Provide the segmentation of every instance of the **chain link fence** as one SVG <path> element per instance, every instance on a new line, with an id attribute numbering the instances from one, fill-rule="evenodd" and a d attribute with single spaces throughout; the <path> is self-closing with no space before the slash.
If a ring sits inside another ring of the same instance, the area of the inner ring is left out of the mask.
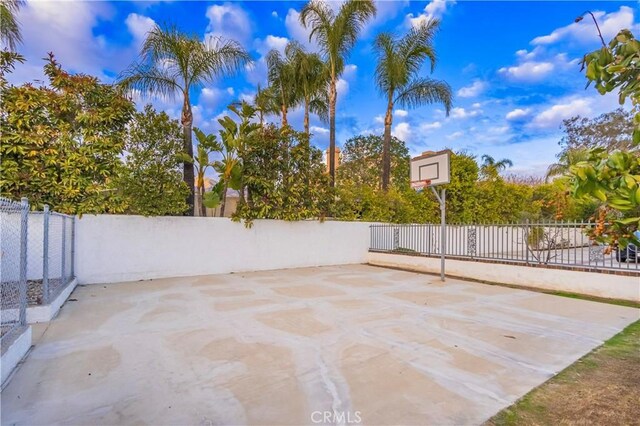
<path id="1" fill-rule="evenodd" d="M 2 341 L 20 327 L 25 325 L 27 306 L 50 304 L 74 279 L 74 242 L 75 222 L 74 217 L 50 211 L 47 205 L 43 211 L 30 211 L 27 199 L 20 203 L 4 198 L 0 198 L 0 239 L 2 254 L 0 268 L 0 279 L 2 286 Z"/>
<path id="2" fill-rule="evenodd" d="M 3 353 L 10 342 L 21 333 L 26 325 L 27 285 L 27 266 L 28 220 L 29 204 L 25 198 L 20 204 L 0 196 L 0 288 L 1 292 L 0 309 L 0 344 Z"/>

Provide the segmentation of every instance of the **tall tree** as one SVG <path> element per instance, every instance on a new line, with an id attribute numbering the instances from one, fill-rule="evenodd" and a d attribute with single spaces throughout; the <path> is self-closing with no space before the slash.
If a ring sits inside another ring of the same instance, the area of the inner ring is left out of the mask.
<path id="1" fill-rule="evenodd" d="M 582 149 L 603 148 L 609 151 L 618 149 L 623 150 L 638 149 L 638 146 L 634 147 L 632 142 L 633 124 L 633 114 L 629 111 L 619 108 L 613 111 L 602 114 L 594 118 L 589 118 L 578 116 L 563 120 L 562 128 L 565 133 L 559 144 L 562 148 L 560 155 L 569 150 L 578 149 Z"/>
<path id="2" fill-rule="evenodd" d="M 121 212 L 123 207 L 113 189 L 113 181 L 118 175 L 122 164 L 121 157 L 127 133 L 127 126 L 135 109 L 134 104 L 113 86 L 100 83 L 96 77 L 79 74 L 73 75 L 65 71 L 50 54 L 43 71 L 49 80 L 49 86 L 37 87 L 29 83 L 19 86 L 0 87 L 0 159 L 0 195 L 16 199 L 28 197 L 31 205 L 40 208 L 45 204 L 58 211 L 69 214 Z"/>
<path id="3" fill-rule="evenodd" d="M 294 51 L 293 65 L 295 81 L 298 94 L 304 106 L 304 131 L 308 137 L 310 133 L 310 113 L 316 114 L 325 122 L 328 117 L 328 101 L 327 90 L 329 79 L 329 74 L 327 66 L 318 53 L 307 53 L 302 46 L 295 42 L 290 42 L 288 47 Z"/>
<path id="4" fill-rule="evenodd" d="M 204 43 L 196 36 L 183 34 L 174 26 L 163 27 L 156 25 L 147 35 L 140 54 L 140 59 L 121 74 L 118 84 L 128 89 L 136 89 L 147 95 L 174 96 L 181 93 L 183 101 L 181 119 L 184 141 L 184 152 L 193 159 L 192 127 L 193 117 L 190 96 L 192 90 L 214 80 L 216 78 L 234 73 L 250 61 L 249 55 L 238 42 L 218 37 L 209 37 Z M 183 166 L 183 178 L 190 191 L 187 202 L 190 207 L 190 214 L 194 215 L 194 163 L 184 161 Z"/>
<path id="5" fill-rule="evenodd" d="M 480 169 L 481 174 L 485 180 L 495 180 L 499 175 L 499 173 L 509 167 L 513 167 L 513 162 L 509 159 L 503 159 L 496 161 L 493 156 L 487 155 L 482 155 L 482 163 Z"/>
<path id="6" fill-rule="evenodd" d="M 123 156 L 124 165 L 113 181 L 126 205 L 126 212 L 130 214 L 153 215 L 168 215 L 183 214 L 187 208 L 186 199 L 188 189 L 182 179 L 181 165 L 182 143 L 182 134 L 179 122 L 171 118 L 164 112 L 156 112 L 151 105 L 146 105 L 143 112 L 136 112 L 127 126 Z"/>
<path id="7" fill-rule="evenodd" d="M 376 189 L 380 187 L 380 172 L 382 168 L 382 155 L 384 139 L 381 135 L 360 135 L 350 138 L 344 145 L 341 164 L 338 173 L 338 186 L 346 185 L 365 186 Z M 404 141 L 391 137 L 391 160 L 393 166 L 391 176 L 391 186 L 398 188 L 405 189 L 409 187 L 410 161 L 409 151 Z"/>
<path id="8" fill-rule="evenodd" d="M 414 108 L 426 104 L 439 103 L 443 104 L 448 115 L 452 104 L 452 95 L 450 86 L 446 82 L 436 80 L 418 75 L 425 61 L 430 60 L 432 72 L 436 63 L 436 54 L 432 44 L 434 36 L 439 26 L 439 21 L 434 19 L 413 28 L 404 36 L 397 38 L 388 33 L 381 33 L 376 39 L 374 46 L 378 59 L 375 74 L 376 83 L 381 94 L 387 98 L 387 107 L 384 122 L 384 138 L 382 170 L 382 188 L 386 191 L 389 185 L 391 164 L 390 149 L 394 105 L 399 105 L 406 108 Z"/>
<path id="9" fill-rule="evenodd" d="M 329 70 L 329 115 L 330 129 L 329 162 L 330 184 L 335 186 L 335 121 L 337 97 L 337 81 L 343 71 L 345 58 L 356 43 L 358 35 L 368 20 L 374 17 L 376 13 L 376 7 L 373 0 L 348 0 L 341 5 L 336 14 L 325 2 L 320 0 L 312 0 L 303 7 L 300 16 L 300 20 L 303 26 L 311 29 L 310 40 L 315 38 L 327 63 Z"/>
<path id="10" fill-rule="evenodd" d="M 267 54 L 266 59 L 268 70 L 268 80 L 272 91 L 277 101 L 280 111 L 282 128 L 288 126 L 288 122 L 287 117 L 289 108 L 295 106 L 300 100 L 296 79 L 294 63 L 296 52 L 295 48 L 290 42 L 285 49 L 284 56 L 277 50 L 273 49 Z"/>
<path id="11" fill-rule="evenodd" d="M 549 165 L 545 176 L 545 180 L 548 181 L 553 177 L 564 176 L 570 173 L 571 167 L 576 165 L 581 162 L 589 159 L 590 155 L 588 149 L 582 148 L 572 148 L 574 149 L 563 150 L 558 156 L 558 162 Z"/>
<path id="12" fill-rule="evenodd" d="M 14 52 L 18 44 L 23 40 L 20 32 L 20 26 L 16 16 L 20 8 L 25 2 L 21 0 L 2 0 L 0 3 L 0 41 L 9 51 Z"/>

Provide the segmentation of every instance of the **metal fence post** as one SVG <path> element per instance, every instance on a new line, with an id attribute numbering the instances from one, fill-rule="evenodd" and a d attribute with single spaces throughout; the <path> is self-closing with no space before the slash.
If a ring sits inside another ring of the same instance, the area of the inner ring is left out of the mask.
<path id="1" fill-rule="evenodd" d="M 62 286 L 66 285 L 66 216 L 60 216 L 62 220 L 62 234 L 61 232 L 62 240 L 62 245 L 61 262 L 62 260 L 61 269 L 61 284 Z"/>
<path id="2" fill-rule="evenodd" d="M 29 206 L 28 199 L 23 197 L 21 200 L 21 221 L 20 244 L 20 255 L 19 300 L 20 307 L 19 320 L 21 325 L 26 325 L 27 286 L 27 254 L 28 232 L 28 220 Z"/>
<path id="3" fill-rule="evenodd" d="M 75 217 L 73 217 L 69 220 L 71 220 L 71 251 L 70 256 L 71 254 L 70 271 L 70 277 L 72 280 L 75 276 L 75 225 L 76 227 Z"/>
<path id="4" fill-rule="evenodd" d="M 526 230 L 524 236 L 525 257 L 525 259 L 527 266 L 529 263 L 529 238 L 530 234 L 529 223 L 529 219 L 525 219 L 525 228 Z"/>
<path id="5" fill-rule="evenodd" d="M 44 204 L 43 223 L 43 302 L 45 305 L 49 303 L 49 224 L 50 210 L 49 205 Z"/>

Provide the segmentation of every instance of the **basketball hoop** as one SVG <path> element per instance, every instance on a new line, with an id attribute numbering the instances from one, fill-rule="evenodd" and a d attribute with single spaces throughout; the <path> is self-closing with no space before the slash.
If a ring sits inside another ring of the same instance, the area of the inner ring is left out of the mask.
<path id="1" fill-rule="evenodd" d="M 410 185 L 412 189 L 421 190 L 431 185 L 431 180 L 429 179 L 426 179 L 422 180 L 412 181 Z"/>

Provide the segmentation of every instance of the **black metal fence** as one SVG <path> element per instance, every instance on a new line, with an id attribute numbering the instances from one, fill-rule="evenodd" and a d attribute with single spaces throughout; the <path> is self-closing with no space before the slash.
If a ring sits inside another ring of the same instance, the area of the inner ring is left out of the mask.
<path id="1" fill-rule="evenodd" d="M 517 224 L 447 224 L 445 231 L 445 257 L 498 261 L 519 264 L 556 265 L 600 271 L 622 270 L 640 273 L 640 261 L 638 250 L 633 244 L 624 249 L 594 243 L 586 233 L 587 228 L 595 227 L 595 223 L 583 222 L 528 222 Z M 430 255 L 441 255 L 440 224 L 376 224 L 371 226 L 370 251 L 387 252 L 399 254 Z"/>

